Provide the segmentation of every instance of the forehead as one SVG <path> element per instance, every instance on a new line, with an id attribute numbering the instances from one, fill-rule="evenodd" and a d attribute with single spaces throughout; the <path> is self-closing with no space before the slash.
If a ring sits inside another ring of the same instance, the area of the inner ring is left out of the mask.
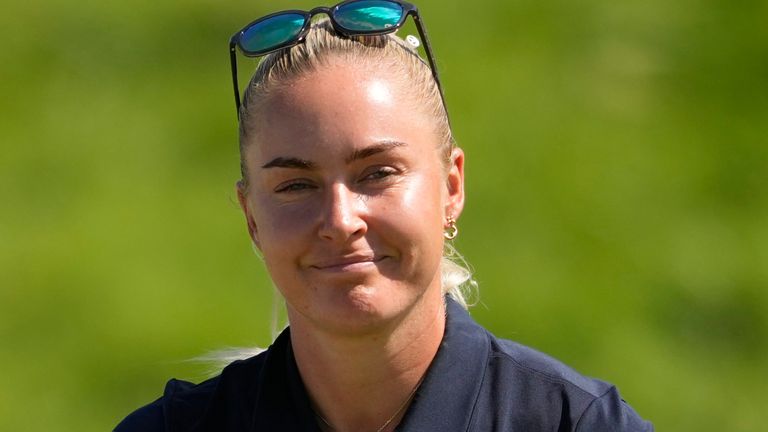
<path id="1" fill-rule="evenodd" d="M 438 141 L 433 119 L 419 101 L 411 83 L 390 71 L 378 69 L 368 64 L 356 64 L 339 60 L 334 60 L 329 63 L 275 88 L 268 93 L 255 112 L 249 133 L 257 153 L 266 158 L 288 149 L 320 149 L 327 151 L 366 145 L 371 142 L 381 140 L 404 142 L 414 145 L 436 148 Z"/>

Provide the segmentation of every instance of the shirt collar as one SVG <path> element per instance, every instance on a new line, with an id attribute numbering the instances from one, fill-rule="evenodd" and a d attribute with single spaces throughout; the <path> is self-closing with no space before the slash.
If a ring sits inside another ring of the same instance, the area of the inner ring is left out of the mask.
<path id="1" fill-rule="evenodd" d="M 463 431 L 468 429 L 471 418 L 484 376 L 489 355 L 490 343 L 487 333 L 471 319 L 467 311 L 451 299 L 447 297 L 446 328 L 442 342 L 423 382 L 405 416 L 397 430 L 401 432 L 435 430 Z"/>
<path id="2" fill-rule="evenodd" d="M 264 367 L 259 378 L 260 383 L 252 425 L 251 431 L 277 430 L 294 431 L 320 432 L 305 388 L 297 367 L 290 341 L 290 329 L 286 328 L 277 338 L 268 352 Z"/>

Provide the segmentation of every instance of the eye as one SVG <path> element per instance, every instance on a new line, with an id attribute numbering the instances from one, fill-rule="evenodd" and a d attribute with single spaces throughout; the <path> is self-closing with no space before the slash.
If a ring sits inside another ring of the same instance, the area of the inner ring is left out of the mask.
<path id="1" fill-rule="evenodd" d="M 395 168 L 384 166 L 375 167 L 365 173 L 361 181 L 375 181 L 385 179 L 398 173 L 399 172 Z"/>
<path id="2" fill-rule="evenodd" d="M 305 180 L 294 180 L 282 183 L 273 190 L 277 193 L 285 193 L 298 192 L 314 188 L 314 185 L 309 182 Z"/>

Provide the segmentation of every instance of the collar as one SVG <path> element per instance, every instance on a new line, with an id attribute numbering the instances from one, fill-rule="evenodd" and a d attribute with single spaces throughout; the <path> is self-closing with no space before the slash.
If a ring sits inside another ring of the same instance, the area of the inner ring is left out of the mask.
<path id="1" fill-rule="evenodd" d="M 436 430 L 464 431 L 468 429 L 484 377 L 489 356 L 490 342 L 487 332 L 471 319 L 467 311 L 452 299 L 446 298 L 446 328 L 443 340 L 423 382 L 405 416 L 397 430 L 402 432 Z"/>
<path id="2" fill-rule="evenodd" d="M 251 431 L 265 431 L 270 430 L 320 432 L 310 401 L 296 364 L 290 340 L 290 328 L 286 328 L 278 337 L 268 352 L 268 356 L 259 378 L 259 394 L 257 395 Z"/>

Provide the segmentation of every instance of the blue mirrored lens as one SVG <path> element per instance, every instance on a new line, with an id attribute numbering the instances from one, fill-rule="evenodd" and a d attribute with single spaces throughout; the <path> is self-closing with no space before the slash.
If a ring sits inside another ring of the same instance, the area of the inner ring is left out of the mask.
<path id="1" fill-rule="evenodd" d="M 403 8 L 398 4 L 393 2 L 382 0 L 363 0 L 343 5 L 336 10 L 334 17 L 337 23 L 347 30 L 354 31 L 382 31 L 397 26 L 401 20 L 403 15 Z"/>
<path id="2" fill-rule="evenodd" d="M 305 16 L 300 14 L 289 13 L 271 17 L 255 24 L 244 31 L 241 35 L 239 43 L 241 47 L 245 52 L 253 54 L 261 54 L 272 50 L 296 38 L 299 34 L 305 23 Z"/>

